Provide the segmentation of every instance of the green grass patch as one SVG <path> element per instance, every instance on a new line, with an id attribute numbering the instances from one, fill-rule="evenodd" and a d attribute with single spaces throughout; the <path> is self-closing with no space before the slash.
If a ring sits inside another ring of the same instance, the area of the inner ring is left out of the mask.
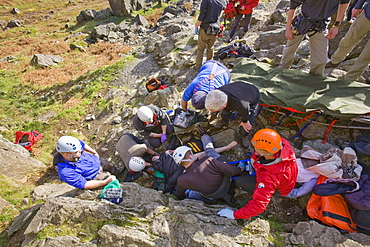
<path id="1" fill-rule="evenodd" d="M 21 202 L 23 198 L 30 198 L 30 192 L 33 187 L 34 186 L 22 184 L 16 182 L 12 179 L 10 179 L 0 174 L 0 197 L 10 203 L 10 205 L 6 206 L 1 210 L 0 215 L 0 232 L 9 226 L 14 219 L 19 213 L 21 211 L 29 207 L 31 205 L 22 205 Z M 6 241 L 6 236 L 0 236 L 0 243 Z M 6 246 L 1 244 L 0 244 L 0 246 Z"/>
<path id="2" fill-rule="evenodd" d="M 273 242 L 276 247 L 284 247 L 285 245 L 283 236 L 281 236 L 284 231 L 282 226 L 280 222 L 279 224 L 279 220 L 276 215 L 276 217 L 273 217 L 266 219 L 269 223 L 270 227 L 270 233 L 268 237 L 269 241 Z"/>
<path id="3" fill-rule="evenodd" d="M 73 236 L 79 237 L 81 240 L 81 242 L 88 242 L 98 238 L 98 232 L 104 225 L 113 224 L 120 227 L 127 226 L 131 227 L 135 227 L 138 221 L 142 221 L 139 218 L 133 217 L 127 221 L 119 219 L 98 219 L 89 217 L 82 222 L 77 223 L 69 222 L 65 222 L 60 225 L 49 225 L 44 228 L 37 234 L 36 239 L 39 240 L 45 239 L 48 237 Z"/>

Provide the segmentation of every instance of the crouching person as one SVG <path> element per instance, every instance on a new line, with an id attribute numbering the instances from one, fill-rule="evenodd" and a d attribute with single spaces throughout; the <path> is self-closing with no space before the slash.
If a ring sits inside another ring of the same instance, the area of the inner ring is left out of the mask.
<path id="1" fill-rule="evenodd" d="M 153 168 L 157 171 L 161 173 L 164 177 L 159 177 L 155 179 L 155 184 L 159 181 L 164 181 L 163 189 L 160 189 L 158 184 L 158 191 L 164 193 L 170 192 L 170 193 L 174 192 L 177 182 L 179 176 L 184 173 L 184 166 L 178 165 L 173 158 L 173 150 L 168 150 L 158 156 L 153 156 Z M 206 156 L 221 161 L 226 161 L 226 158 L 222 155 L 218 154 L 229 150 L 237 145 L 237 141 L 233 141 L 225 146 L 214 148 L 211 137 L 207 134 L 203 134 L 201 138 L 203 146 L 205 151 L 197 153 L 193 155 L 195 159 L 200 159 Z M 229 181 L 225 178 L 225 185 L 229 186 Z M 186 145 L 184 150 L 188 150 Z M 191 192 L 192 194 L 199 192 Z M 203 129 L 201 132 L 205 132 Z"/>
<path id="2" fill-rule="evenodd" d="M 255 133 L 252 139 L 252 144 L 255 150 L 251 160 L 254 168 L 256 172 L 255 176 L 244 175 L 234 180 L 237 188 L 253 193 L 252 198 L 244 207 L 238 210 L 234 211 L 228 208 L 223 209 L 218 212 L 218 215 L 232 219 L 248 219 L 265 211 L 271 199 L 277 188 L 282 196 L 286 196 L 294 189 L 297 179 L 298 169 L 295 154 L 289 142 L 283 138 L 275 131 L 271 129 L 261 129 Z"/>
<path id="3" fill-rule="evenodd" d="M 191 148 L 186 146 L 180 146 L 174 151 L 173 156 L 176 163 L 184 167 L 184 172 L 178 177 L 177 181 L 176 196 L 178 199 L 182 199 L 186 198 L 195 199 L 206 201 L 223 198 L 226 200 L 232 199 L 228 193 L 230 187 L 231 177 L 239 175 L 242 173 L 243 169 L 242 167 L 233 166 L 215 159 L 211 157 L 205 156 L 198 158 L 193 154 Z"/>
<path id="4" fill-rule="evenodd" d="M 148 160 L 150 155 L 160 155 L 152 149 L 147 146 L 143 140 L 131 134 L 127 133 L 121 136 L 116 145 L 116 149 L 129 172 L 123 182 L 131 182 L 136 180 L 142 175 L 142 171 L 147 167 L 151 167 L 153 165 L 147 161 L 143 158 L 147 158 L 145 156 L 149 155 Z"/>
<path id="5" fill-rule="evenodd" d="M 70 185 L 79 189 L 92 189 L 107 185 L 109 183 L 115 180 L 117 175 L 119 174 L 119 170 L 105 159 L 99 157 L 96 151 L 82 141 L 72 136 L 61 136 L 56 143 L 56 149 L 58 153 L 54 156 L 53 165 L 57 165 L 58 173 L 60 180 Z"/>

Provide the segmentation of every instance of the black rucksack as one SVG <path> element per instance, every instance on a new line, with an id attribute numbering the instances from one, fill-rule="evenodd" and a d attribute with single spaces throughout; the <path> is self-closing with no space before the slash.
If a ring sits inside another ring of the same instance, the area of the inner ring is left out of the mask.
<path id="1" fill-rule="evenodd" d="M 192 148 L 193 153 L 198 153 L 204 151 L 203 144 L 201 140 L 193 138 L 190 139 L 190 140 L 183 144 L 185 145 L 191 148 Z"/>

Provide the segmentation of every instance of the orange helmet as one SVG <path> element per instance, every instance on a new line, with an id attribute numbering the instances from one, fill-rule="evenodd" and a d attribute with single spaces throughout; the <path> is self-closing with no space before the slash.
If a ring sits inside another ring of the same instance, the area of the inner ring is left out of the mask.
<path id="1" fill-rule="evenodd" d="M 261 149 L 271 153 L 276 153 L 282 149 L 282 141 L 281 137 L 275 130 L 269 129 L 262 129 L 258 131 L 257 131 L 253 137 L 252 140 L 252 145 L 257 149 Z"/>

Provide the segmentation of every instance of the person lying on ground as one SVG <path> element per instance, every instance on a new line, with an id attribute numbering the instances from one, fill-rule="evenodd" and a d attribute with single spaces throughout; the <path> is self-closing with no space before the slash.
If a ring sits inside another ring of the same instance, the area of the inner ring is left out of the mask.
<path id="1" fill-rule="evenodd" d="M 226 217 L 230 219 L 248 219 L 265 211 L 267 206 L 276 190 L 278 190 L 283 197 L 287 195 L 295 188 L 298 173 L 298 169 L 295 154 L 289 142 L 283 138 L 275 131 L 271 129 L 261 129 L 255 133 L 252 139 L 252 144 L 255 150 L 251 158 L 252 163 L 256 173 L 254 176 L 248 175 L 243 175 L 235 179 L 235 186 L 243 190 L 253 193 L 252 198 L 244 207 L 238 210 L 234 211 L 228 208 L 223 209 L 218 212 L 218 216 Z"/>
<path id="2" fill-rule="evenodd" d="M 98 156 L 97 152 L 81 140 L 71 136 L 61 136 L 56 143 L 56 149 L 58 153 L 54 156 L 53 165 L 57 166 L 58 173 L 60 180 L 70 185 L 79 189 L 92 189 L 107 185 L 109 183 L 115 180 L 117 175 L 119 175 L 120 171 L 106 160 Z"/>

